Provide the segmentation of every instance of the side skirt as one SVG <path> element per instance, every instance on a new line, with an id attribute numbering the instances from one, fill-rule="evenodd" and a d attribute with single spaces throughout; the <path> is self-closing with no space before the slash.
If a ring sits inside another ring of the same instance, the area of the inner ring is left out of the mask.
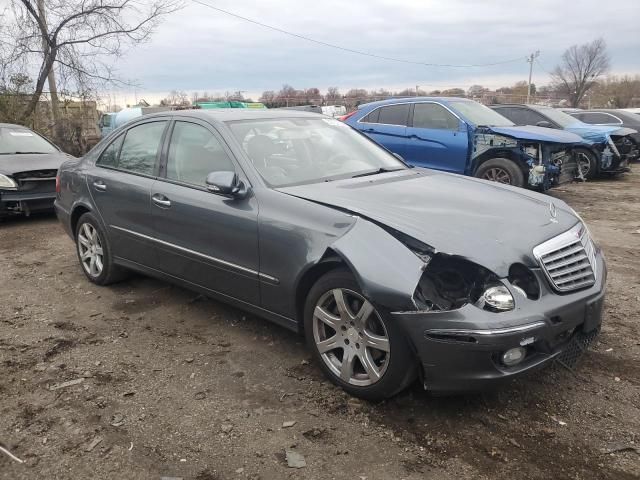
<path id="1" fill-rule="evenodd" d="M 266 319 L 283 327 L 296 332 L 300 331 L 298 322 L 288 317 L 283 316 L 260 307 L 243 301 L 231 296 L 198 285 L 160 271 L 120 257 L 114 257 L 114 262 L 118 265 L 149 276 L 169 282 L 228 304 Z"/>

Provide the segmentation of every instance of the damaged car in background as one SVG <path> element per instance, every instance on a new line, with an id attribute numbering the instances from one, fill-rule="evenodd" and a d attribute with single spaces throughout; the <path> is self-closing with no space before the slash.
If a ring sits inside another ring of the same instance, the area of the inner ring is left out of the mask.
<path id="1" fill-rule="evenodd" d="M 583 143 L 578 135 L 562 132 L 552 132 L 539 127 L 516 127 L 512 122 L 479 103 L 469 99 L 450 97 L 418 97 L 386 100 L 361 105 L 358 110 L 341 118 L 349 125 L 365 134 L 412 165 L 472 176 L 515 186 L 545 190 L 560 184 L 572 181 L 580 174 L 572 147 Z"/>
<path id="2" fill-rule="evenodd" d="M 536 105 L 503 104 L 490 107 L 518 125 L 532 125 L 574 133 L 582 137 L 584 144 L 576 150 L 581 175 L 586 179 L 593 178 L 601 174 L 620 174 L 630 171 L 629 163 L 638 157 L 639 152 L 633 136 L 637 133 L 636 130 L 619 126 L 592 125 L 584 122 L 558 109 L 546 106 Z"/>
<path id="3" fill-rule="evenodd" d="M 579 216 L 564 202 L 524 189 L 421 168 L 413 168 L 342 122 L 312 113 L 281 110 L 215 112 L 194 110 L 146 116 L 121 127 L 80 160 L 66 162 L 59 171 L 60 190 L 55 203 L 59 219 L 75 242 L 80 267 L 90 282 L 100 285 L 114 283 L 132 270 L 169 281 L 247 310 L 305 335 L 316 362 L 330 380 L 354 395 L 375 401 L 394 395 L 418 378 L 430 392 L 457 392 L 484 388 L 556 362 L 570 366 L 597 335 L 601 322 L 606 276 L 604 257 Z"/>
<path id="4" fill-rule="evenodd" d="M 52 143 L 32 130 L 20 125 L 0 123 L 0 218 L 15 215 L 29 215 L 33 213 L 44 211 L 53 211 L 53 204 L 56 194 L 56 176 L 59 166 L 71 157 L 61 151 Z"/>

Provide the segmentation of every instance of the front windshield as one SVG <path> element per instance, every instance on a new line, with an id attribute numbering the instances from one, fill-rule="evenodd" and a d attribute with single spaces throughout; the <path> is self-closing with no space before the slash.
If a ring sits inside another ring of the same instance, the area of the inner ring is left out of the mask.
<path id="1" fill-rule="evenodd" d="M 549 118 L 556 123 L 565 128 L 573 124 L 573 125 L 582 123 L 581 121 L 574 117 L 568 114 L 554 108 L 548 107 L 535 106 L 533 108 Z"/>
<path id="2" fill-rule="evenodd" d="M 0 155 L 27 153 L 53 153 L 58 150 L 49 142 L 37 134 L 25 128 L 9 127 L 0 127 Z"/>
<path id="3" fill-rule="evenodd" d="M 452 108 L 456 110 L 468 120 L 472 123 L 478 126 L 514 126 L 515 124 L 497 112 L 479 103 L 472 101 L 448 101 Z"/>
<path id="4" fill-rule="evenodd" d="M 231 121 L 228 125 L 262 177 L 271 187 L 279 187 L 313 183 L 407 168 L 407 166 L 391 154 L 338 120 L 327 118 L 279 118 L 275 119 Z"/>

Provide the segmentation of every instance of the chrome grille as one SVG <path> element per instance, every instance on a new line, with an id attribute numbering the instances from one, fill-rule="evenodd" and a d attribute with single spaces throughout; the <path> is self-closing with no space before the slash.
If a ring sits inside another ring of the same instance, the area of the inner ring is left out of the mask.
<path id="1" fill-rule="evenodd" d="M 590 286 L 595 283 L 596 275 L 595 247 L 585 226 L 580 222 L 571 229 L 537 246 L 533 250 L 534 255 L 542 267 L 553 288 L 561 292 L 566 292 Z"/>

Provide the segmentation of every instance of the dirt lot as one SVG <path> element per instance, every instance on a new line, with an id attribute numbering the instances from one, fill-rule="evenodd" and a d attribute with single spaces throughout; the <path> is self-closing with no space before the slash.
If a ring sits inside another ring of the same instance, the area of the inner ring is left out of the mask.
<path id="1" fill-rule="evenodd" d="M 470 478 L 505 479 L 640 479 L 640 213 L 640 174 L 625 178 L 570 185 L 552 193 L 568 202 L 585 218 L 608 259 L 609 273 L 606 311 L 602 335 L 574 373 L 564 370 L 545 371 L 496 392 L 456 398 L 432 398 L 417 385 L 390 401 L 376 405 L 350 398 L 324 380 L 298 336 L 239 311 L 153 279 L 137 277 L 112 287 L 99 288 L 86 281 L 75 257 L 73 244 L 53 217 L 13 220 L 0 225 L 0 442 L 25 462 L 20 464 L 0 453 L 0 479 L 68 478 L 133 479 L 176 477 L 187 479 L 449 479 Z M 286 466 L 285 448 L 304 456 L 307 466 L 298 470 Z M 67 387 L 61 383 L 72 380 L 79 382 Z M 283 422 L 297 422 L 285 428 Z"/>

